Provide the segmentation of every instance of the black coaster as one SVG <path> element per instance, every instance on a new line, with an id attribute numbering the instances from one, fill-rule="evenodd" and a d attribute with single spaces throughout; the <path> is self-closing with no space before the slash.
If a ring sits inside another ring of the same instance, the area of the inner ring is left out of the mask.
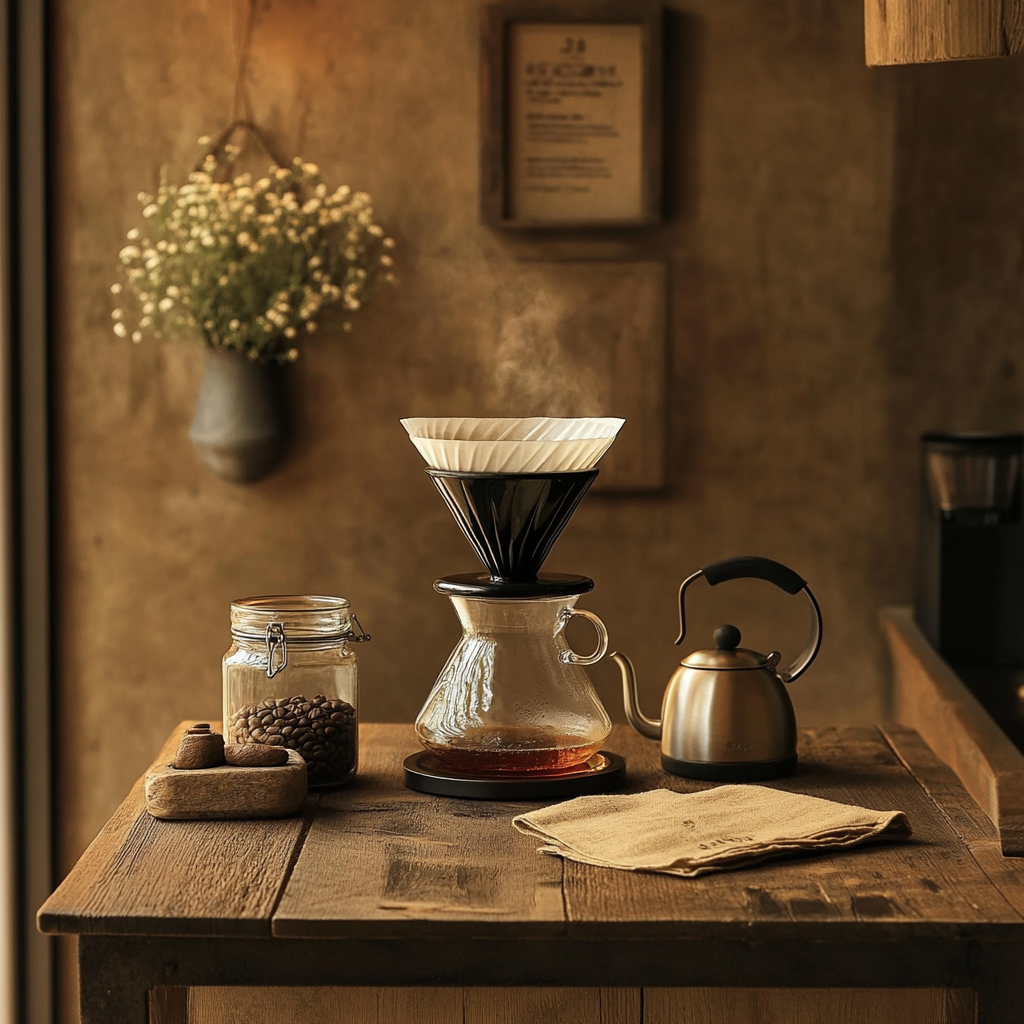
<path id="1" fill-rule="evenodd" d="M 404 762 L 404 781 L 407 788 L 421 792 L 450 797 L 495 800 L 549 800 L 610 792 L 622 786 L 626 780 L 626 762 L 619 754 L 601 750 L 582 769 L 557 774 L 525 773 L 509 773 L 505 775 L 470 777 L 453 772 L 425 750 L 408 756 Z"/>

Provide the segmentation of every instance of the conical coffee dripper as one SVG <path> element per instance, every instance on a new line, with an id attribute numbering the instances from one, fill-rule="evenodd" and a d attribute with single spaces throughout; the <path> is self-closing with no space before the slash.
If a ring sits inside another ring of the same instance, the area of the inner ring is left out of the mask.
<path id="1" fill-rule="evenodd" d="M 607 650 L 607 631 L 596 615 L 574 608 L 579 596 L 594 588 L 590 577 L 540 572 L 544 560 L 598 474 L 593 465 L 611 443 L 623 421 L 538 420 L 402 421 L 415 443 L 414 430 L 446 435 L 424 440 L 482 446 L 511 445 L 501 451 L 503 471 L 488 473 L 430 467 L 427 472 L 487 571 L 437 579 L 434 588 L 450 597 L 463 627 L 463 636 L 442 670 L 416 722 L 417 735 L 430 755 L 415 755 L 406 761 L 406 783 L 413 788 L 446 795 L 533 799 L 556 794 L 542 781 L 558 782 L 558 795 L 606 791 L 624 778 L 623 759 L 599 751 L 612 725 L 583 667 L 600 659 Z M 599 636 L 594 653 L 580 656 L 564 640 L 564 627 L 573 615 L 587 618 Z M 551 467 L 546 472 L 515 472 L 508 467 L 537 463 L 533 455 L 516 455 L 512 448 L 548 445 L 545 455 Z M 597 441 L 601 451 L 586 468 L 566 471 L 561 463 L 579 461 L 579 443 Z M 524 783 L 509 790 L 510 779 Z"/>

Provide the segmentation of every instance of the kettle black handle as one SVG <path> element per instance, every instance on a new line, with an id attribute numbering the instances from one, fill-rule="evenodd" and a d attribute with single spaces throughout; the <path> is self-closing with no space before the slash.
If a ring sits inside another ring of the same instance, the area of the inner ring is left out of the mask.
<path id="1" fill-rule="evenodd" d="M 681 644 L 686 635 L 685 614 L 685 593 L 690 584 L 703 576 L 711 586 L 731 580 L 746 578 L 757 578 L 771 583 L 790 594 L 805 593 L 811 605 L 813 616 L 811 633 L 804 647 L 791 666 L 776 673 L 785 682 L 792 682 L 807 670 L 820 650 L 822 635 L 822 623 L 820 609 L 817 602 L 805 581 L 796 572 L 779 562 L 758 556 L 737 556 L 706 564 L 682 583 L 679 593 L 680 615 L 680 634 L 675 644 Z"/>
<path id="2" fill-rule="evenodd" d="M 772 583 L 787 593 L 794 595 L 806 587 L 806 581 L 795 572 L 781 563 L 770 559 L 756 556 L 736 556 L 707 564 L 700 569 L 711 586 L 731 580 L 743 578 L 757 578 Z"/>

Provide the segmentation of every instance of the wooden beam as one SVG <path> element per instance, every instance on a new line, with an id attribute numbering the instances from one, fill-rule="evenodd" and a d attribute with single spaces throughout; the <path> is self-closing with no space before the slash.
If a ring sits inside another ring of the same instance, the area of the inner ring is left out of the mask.
<path id="1" fill-rule="evenodd" d="M 1024 0 L 865 0 L 865 37 L 866 63 L 870 66 L 894 65 L 1018 55 L 1024 52 Z"/>
<path id="2" fill-rule="evenodd" d="M 1024 856 L 1024 758 L 951 668 L 932 647 L 920 631 L 909 608 L 890 608 L 881 613 L 892 659 L 895 719 L 917 730 L 936 754 L 954 770 L 965 788 L 995 824 L 1004 856 Z"/>

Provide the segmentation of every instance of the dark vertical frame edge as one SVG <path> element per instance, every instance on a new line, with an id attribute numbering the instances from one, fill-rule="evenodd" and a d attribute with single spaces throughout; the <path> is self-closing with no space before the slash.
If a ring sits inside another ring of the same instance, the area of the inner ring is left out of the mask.
<path id="1" fill-rule="evenodd" d="M 5 98 L 8 185 L 5 278 L 9 299 L 8 339 L 9 487 L 11 576 L 10 656 L 11 690 L 4 698 L 11 714 L 17 838 L 17 1009 L 19 1024 L 52 1024 L 57 1004 L 54 940 L 35 928 L 36 909 L 52 890 L 55 876 L 54 723 L 53 677 L 55 624 L 54 619 L 51 413 L 52 407 L 51 344 L 49 313 L 52 284 L 49 256 L 52 250 L 50 205 L 52 190 L 50 19 L 54 12 L 50 0 L 3 0 L 7 34 Z"/>
<path id="2" fill-rule="evenodd" d="M 663 178 L 663 69 L 664 53 L 663 8 L 660 0 L 571 0 L 561 3 L 510 3 L 486 5 L 481 9 L 480 126 L 480 204 L 481 222 L 491 227 L 532 230 L 597 229 L 630 230 L 654 226 L 664 221 Z M 508 215 L 508 28 L 512 22 L 630 23 L 642 26 L 643 81 L 642 86 L 642 215 L 634 221 L 539 222 L 518 220 Z"/>

